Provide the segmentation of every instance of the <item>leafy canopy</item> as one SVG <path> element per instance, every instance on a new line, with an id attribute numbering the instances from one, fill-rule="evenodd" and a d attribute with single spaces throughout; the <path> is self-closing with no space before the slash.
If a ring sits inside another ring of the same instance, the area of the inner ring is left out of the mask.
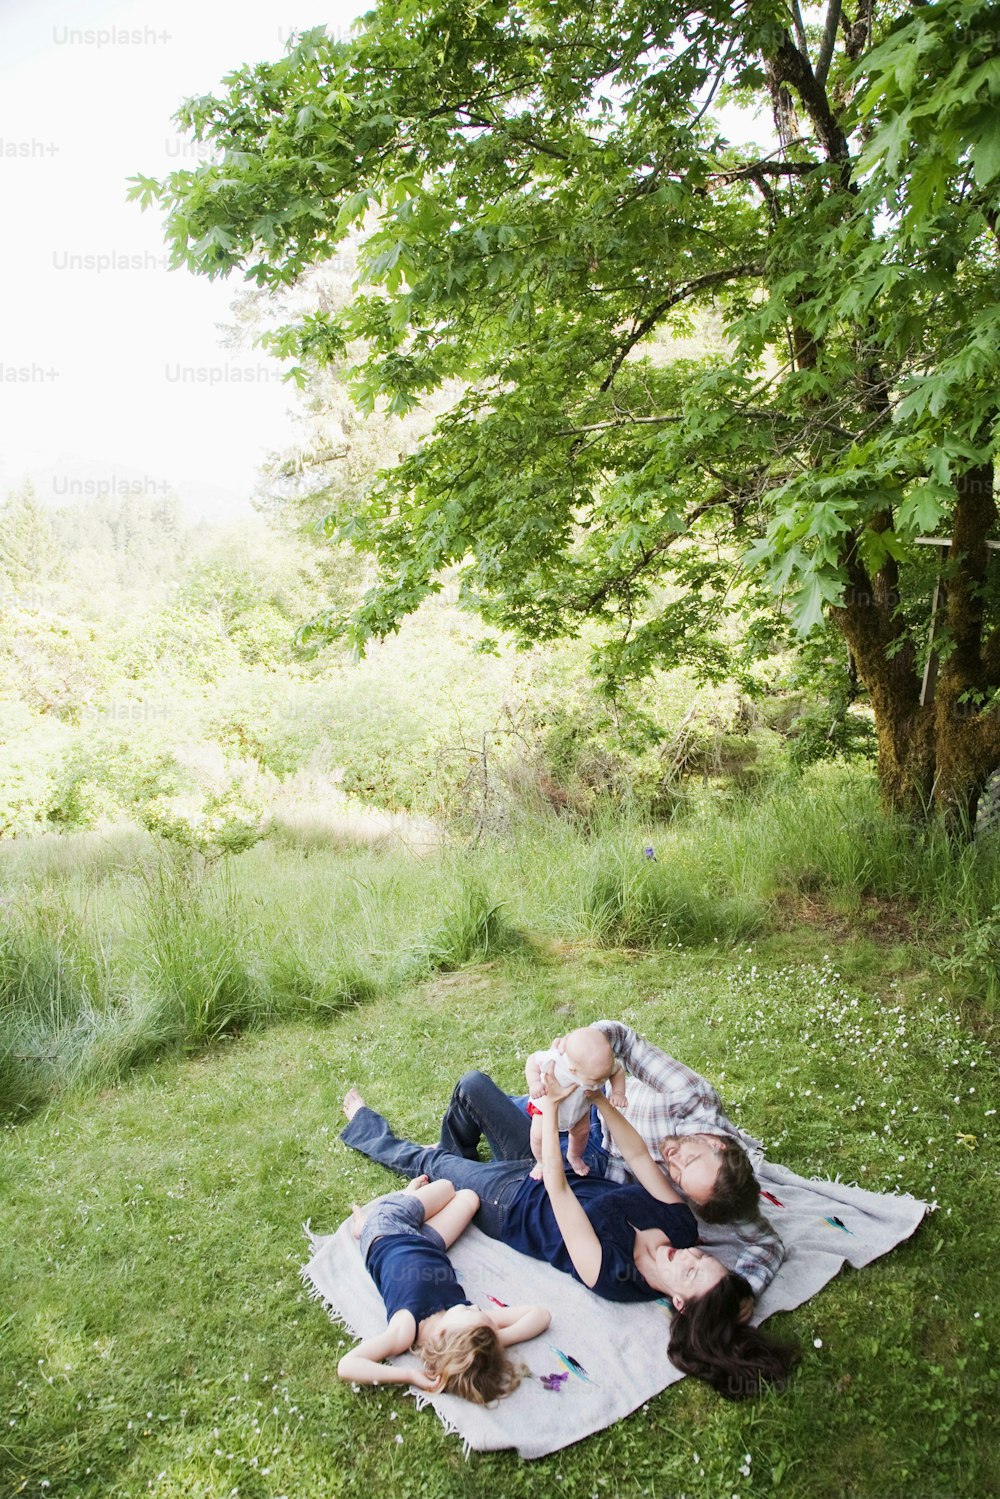
<path id="1" fill-rule="evenodd" d="M 312 310 L 269 338 L 299 377 L 352 351 L 351 392 L 362 409 L 405 412 L 455 376 L 466 385 L 423 446 L 329 519 L 330 531 L 377 555 L 380 579 L 349 619 L 323 615 L 308 628 L 315 637 L 348 632 L 357 644 L 390 631 L 458 565 L 464 594 L 490 620 L 534 641 L 573 631 L 582 616 L 624 625 L 604 661 L 610 673 L 641 671 L 653 661 L 692 662 L 709 675 L 734 664 L 719 626 L 728 610 L 750 607 L 759 581 L 783 596 L 798 631 L 808 634 L 844 596 L 848 552 L 871 572 L 914 556 L 913 537 L 948 525 L 954 478 L 993 451 L 1000 352 L 996 214 L 1000 159 L 1000 9 L 963 0 L 864 6 L 853 20 L 837 5 L 815 25 L 777 0 L 701 5 L 604 0 L 573 9 L 534 0 L 383 0 L 349 42 L 308 30 L 280 60 L 235 70 L 220 93 L 187 100 L 177 119 L 219 156 L 159 181 L 135 178 L 131 195 L 164 208 L 174 264 L 278 288 L 362 233 L 357 291 L 347 308 Z M 779 146 L 734 145 L 710 112 L 720 102 L 764 109 L 778 120 Z M 700 358 L 670 359 L 670 339 L 690 332 L 709 311 L 724 335 Z"/>

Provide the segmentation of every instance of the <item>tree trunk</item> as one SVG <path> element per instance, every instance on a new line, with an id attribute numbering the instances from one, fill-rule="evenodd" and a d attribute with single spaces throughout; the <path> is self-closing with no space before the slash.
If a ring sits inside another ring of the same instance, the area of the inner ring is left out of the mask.
<path id="1" fill-rule="evenodd" d="M 1000 762 L 1000 721 L 995 710 L 981 711 L 995 683 L 984 649 L 984 592 L 989 554 L 986 539 L 997 520 L 992 463 L 969 470 L 956 481 L 956 500 L 950 556 L 946 565 L 947 595 L 945 618 L 947 653 L 942 660 L 935 703 L 935 803 L 955 829 L 972 828 L 976 805 L 985 780 Z"/>
<path id="2" fill-rule="evenodd" d="M 986 539 L 997 519 L 993 467 L 987 463 L 956 479 L 956 502 L 949 557 L 944 567 L 947 591 L 935 642 L 941 658 L 933 701 L 923 704 L 914 648 L 894 614 L 898 600 L 896 564 L 892 560 L 872 579 L 859 561 L 853 537 L 843 559 L 849 580 L 843 604 L 830 611 L 845 638 L 874 710 L 878 750 L 878 778 L 885 807 L 919 818 L 936 812 L 956 834 L 971 834 L 978 799 L 989 775 L 1000 766 L 1000 712 L 983 706 L 1000 683 L 1000 630 L 984 638 L 984 587 L 989 555 Z"/>
<path id="3" fill-rule="evenodd" d="M 897 563 L 890 557 L 873 578 L 858 558 L 857 536 L 851 536 L 841 560 L 849 579 L 843 604 L 831 610 L 873 704 L 878 747 L 878 775 L 884 805 L 916 817 L 940 813 L 954 831 L 971 833 L 978 799 L 988 776 L 1000 765 L 1000 709 L 982 711 L 992 691 L 1000 688 L 1000 625 L 984 639 L 984 585 L 989 555 L 986 540 L 997 519 L 992 463 L 973 469 L 956 479 L 956 506 L 946 574 L 946 600 L 935 643 L 940 663 L 934 700 L 922 704 L 915 652 L 896 613 L 900 597 Z M 789 90 L 794 88 L 828 160 L 841 165 L 840 188 L 853 192 L 849 143 L 826 91 L 829 37 L 824 40 L 824 62 L 814 71 L 808 56 L 806 37 L 800 32 L 797 45 L 786 31 L 763 61 L 779 138 L 786 147 L 799 131 Z M 889 383 L 875 362 L 858 372 L 864 386 L 863 406 L 887 417 Z M 789 342 L 798 369 L 814 367 L 819 348 L 806 331 L 795 326 L 794 310 Z M 858 30 L 847 23 L 848 45 L 860 51 L 871 33 L 871 4 L 865 0 L 858 14 Z M 874 530 L 892 530 L 893 516 L 888 509 L 867 524 Z"/>
<path id="4" fill-rule="evenodd" d="M 935 757 L 932 714 L 920 706 L 920 684 L 912 646 L 907 642 L 899 643 L 901 628 L 892 617 L 896 597 L 888 589 L 884 571 L 871 581 L 853 550 L 846 563 L 850 578 L 844 604 L 830 612 L 846 641 L 873 708 L 877 740 L 877 772 L 884 806 L 918 817 L 925 814 L 933 795 Z"/>

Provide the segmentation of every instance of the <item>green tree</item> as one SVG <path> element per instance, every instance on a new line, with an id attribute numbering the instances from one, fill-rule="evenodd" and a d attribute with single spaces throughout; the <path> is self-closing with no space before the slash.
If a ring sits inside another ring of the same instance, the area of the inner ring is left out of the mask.
<path id="1" fill-rule="evenodd" d="M 10 492 L 0 508 L 0 610 L 17 601 L 20 595 L 40 594 L 40 586 L 61 578 L 65 575 L 65 560 L 56 541 L 46 512 L 37 501 L 33 484 L 29 479 L 17 490 Z"/>
<path id="2" fill-rule="evenodd" d="M 1000 8 L 965 0 L 919 4 L 831 1 L 817 24 L 781 0 L 744 5 L 602 0 L 573 10 L 532 0 L 382 0 L 350 42 L 307 31 L 280 60 L 234 71 L 221 94 L 187 100 L 176 118 L 222 156 L 159 181 L 136 177 L 132 195 L 164 208 L 174 263 L 213 277 L 239 270 L 257 286 L 284 287 L 361 230 L 358 288 L 346 308 L 306 312 L 270 339 L 302 371 L 338 360 L 360 340 L 350 386 L 360 409 L 405 412 L 451 378 L 465 381 L 465 394 L 436 421 L 432 437 L 334 516 L 336 532 L 377 557 L 379 580 L 349 617 L 323 623 L 360 641 L 389 632 L 458 565 L 465 597 L 488 619 L 535 640 L 572 632 L 583 615 L 618 627 L 601 656 L 609 678 L 642 673 L 653 662 L 690 663 L 705 674 L 733 669 L 733 650 L 718 627 L 728 611 L 750 609 L 763 582 L 781 599 L 770 623 L 756 617 L 749 644 L 766 650 L 788 623 L 802 636 L 832 621 L 875 708 L 880 779 L 887 802 L 914 810 L 933 802 L 955 819 L 972 811 L 986 775 L 1000 759 L 1000 583 L 988 573 L 1000 356 L 996 192 L 1000 171 Z M 933 698 L 921 691 L 935 556 L 916 539 L 929 531 L 950 537 Z M 721 320 L 726 352 L 684 359 L 659 358 L 657 342 L 707 307 Z M 710 113 L 720 103 L 769 108 L 777 145 L 735 146 Z"/>

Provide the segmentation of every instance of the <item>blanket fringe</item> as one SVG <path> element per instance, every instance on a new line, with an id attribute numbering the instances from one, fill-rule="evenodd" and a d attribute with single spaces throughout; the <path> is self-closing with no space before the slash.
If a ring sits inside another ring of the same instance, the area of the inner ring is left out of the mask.
<path id="1" fill-rule="evenodd" d="M 425 1392 L 417 1390 L 411 1390 L 415 1400 L 415 1410 L 420 1411 L 429 1405 L 434 1411 L 444 1428 L 446 1435 L 460 1437 L 462 1441 L 464 1460 L 468 1460 L 471 1450 L 471 1444 L 469 1440 L 461 1437 L 461 1433 L 453 1421 L 434 1403 L 434 1399 Z"/>
<path id="2" fill-rule="evenodd" d="M 309 1265 L 300 1268 L 299 1275 L 307 1290 L 309 1299 L 319 1301 L 323 1306 L 330 1320 L 337 1326 L 342 1327 L 355 1339 L 360 1339 L 362 1334 L 359 1328 L 351 1323 L 350 1319 L 344 1316 L 314 1283 L 309 1276 Z"/>

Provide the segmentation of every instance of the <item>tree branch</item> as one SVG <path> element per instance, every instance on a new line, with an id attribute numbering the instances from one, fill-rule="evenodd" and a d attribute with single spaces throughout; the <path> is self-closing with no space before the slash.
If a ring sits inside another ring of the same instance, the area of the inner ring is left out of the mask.
<path id="1" fill-rule="evenodd" d="M 812 427 L 828 431 L 848 442 L 857 441 L 857 434 L 848 431 L 837 424 L 817 416 L 810 416 L 804 430 L 802 423 L 767 409 L 754 409 L 735 405 L 732 410 L 744 420 L 763 421 L 773 426 L 780 422 L 794 429 L 796 445 L 807 437 Z M 684 419 L 681 415 L 666 413 L 636 416 L 628 415 L 613 419 L 557 431 L 551 435 L 556 438 L 573 437 L 584 434 L 642 424 L 651 425 L 680 422 Z"/>
<path id="2" fill-rule="evenodd" d="M 695 507 L 686 518 L 686 530 L 671 532 L 661 538 L 651 546 L 643 550 L 638 561 L 625 573 L 613 578 L 608 578 L 582 600 L 582 606 L 588 613 L 599 604 L 604 603 L 611 594 L 623 588 L 628 588 L 657 556 L 669 549 L 674 543 L 688 532 L 692 524 L 708 511 L 720 505 L 730 503 L 724 497 L 715 496 Z"/>
<path id="3" fill-rule="evenodd" d="M 610 371 L 600 388 L 601 393 L 606 393 L 628 354 L 656 325 L 667 311 L 695 293 L 747 275 L 761 276 L 764 269 L 757 263 L 744 263 L 722 270 L 708 273 L 685 284 L 654 308 L 633 330 L 614 357 Z"/>
<path id="4" fill-rule="evenodd" d="M 758 175 L 791 176 L 803 175 L 820 169 L 828 164 L 824 162 L 777 162 L 764 159 L 728 173 L 713 174 L 711 180 L 729 183 L 744 177 L 752 178 Z"/>
<path id="5" fill-rule="evenodd" d="M 729 59 L 735 47 L 737 38 L 734 36 L 727 49 L 722 59 L 708 95 L 704 103 L 692 121 L 689 128 L 693 129 L 703 118 L 710 106 L 724 75 Z"/>
<path id="6" fill-rule="evenodd" d="M 516 121 L 507 121 L 503 118 L 495 119 L 474 114 L 467 108 L 463 106 L 461 110 L 471 126 L 502 134 L 514 144 L 527 146 L 531 149 L 565 163 L 569 159 L 569 154 L 533 136 L 516 132 Z"/>
<path id="7" fill-rule="evenodd" d="M 557 438 L 574 437 L 587 433 L 643 424 L 650 425 L 681 422 L 684 418 L 680 415 L 672 414 L 658 414 L 641 416 L 627 416 L 620 418 L 557 431 L 552 435 Z"/>
<path id="8" fill-rule="evenodd" d="M 808 44 L 802 15 L 799 0 L 791 0 L 790 6 L 798 51 L 807 62 L 809 61 Z"/>
<path id="9" fill-rule="evenodd" d="M 820 141 L 831 160 L 846 163 L 850 160 L 850 150 L 846 136 L 832 111 L 824 88 L 819 85 L 808 59 L 793 45 L 786 33 L 771 61 L 774 79 L 776 85 L 789 84 L 796 89 L 815 128 Z"/>
<path id="10" fill-rule="evenodd" d="M 852 24 L 845 12 L 842 16 L 841 22 L 845 43 L 845 51 L 849 61 L 854 62 L 859 58 L 869 40 L 871 35 L 873 0 L 860 0 L 856 21 Z"/>
<path id="11" fill-rule="evenodd" d="M 833 54 L 842 6 L 842 0 L 829 0 L 823 35 L 815 71 L 816 82 L 822 89 L 825 85 Z"/>

